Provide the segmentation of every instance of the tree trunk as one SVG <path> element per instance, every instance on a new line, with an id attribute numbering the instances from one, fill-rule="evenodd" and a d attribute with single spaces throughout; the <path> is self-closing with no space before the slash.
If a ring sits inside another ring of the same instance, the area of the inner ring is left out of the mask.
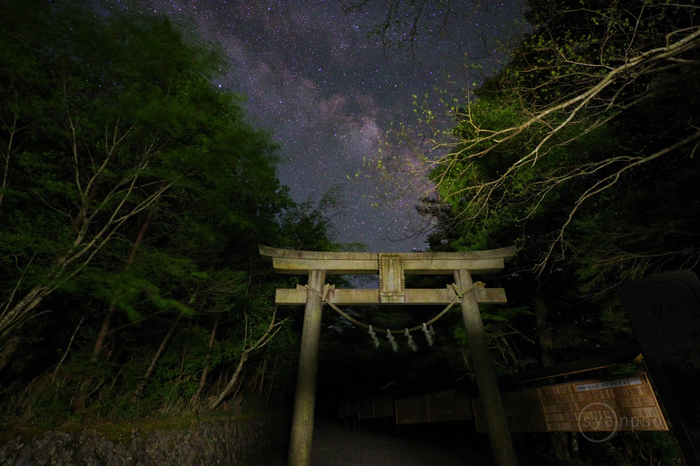
<path id="1" fill-rule="evenodd" d="M 67 357 L 76 335 L 79 329 L 85 318 L 85 316 L 83 316 L 80 321 L 77 325 L 70 339 L 66 349 L 62 357 L 56 366 L 53 372 L 51 377 L 54 382 L 56 378 L 60 367 Z"/>
<path id="2" fill-rule="evenodd" d="M 36 285 L 14 306 L 10 309 L 7 309 L 0 314 L 0 338 L 6 337 L 12 329 L 18 329 L 25 322 L 32 317 L 37 307 L 49 292 L 50 288 L 49 286 Z M 0 361 L 0 370 L 4 369 L 6 363 Z"/>
<path id="3" fill-rule="evenodd" d="M 211 357 L 211 353 L 215 339 L 216 333 L 220 319 L 221 314 L 218 314 L 213 326 L 208 347 L 208 352 L 205 361 L 204 368 L 203 368 L 199 386 L 196 393 L 192 396 L 191 404 L 198 404 L 201 394 L 206 384 L 206 380 L 208 375 L 209 369 L 209 362 Z"/>
<path id="4" fill-rule="evenodd" d="M 244 349 L 240 357 L 238 365 L 231 379 L 224 389 L 214 401 L 210 404 L 209 409 L 213 411 L 224 399 L 230 395 L 239 377 L 241 371 L 250 354 L 254 351 L 265 346 L 277 333 L 280 329 L 283 322 L 276 322 L 276 310 L 273 314 L 269 325 L 266 331 L 258 340 L 253 343 L 249 344 L 249 332 L 247 315 L 246 318 L 244 344 Z"/>
<path id="5" fill-rule="evenodd" d="M 99 355 L 104 347 L 111 323 L 112 318 L 116 312 L 117 306 L 117 301 L 116 296 L 112 300 L 109 308 L 104 318 L 99 332 L 93 348 L 92 361 L 95 362 L 99 359 Z M 124 272 L 128 271 L 128 270 L 133 263 L 137 252 L 153 217 L 152 211 L 149 211 L 148 215 L 138 234 L 133 246 L 129 257 L 124 267 Z"/>
<path id="6" fill-rule="evenodd" d="M 107 312 L 103 320 L 94 345 L 91 360 L 94 363 L 98 362 L 101 353 L 105 345 L 111 324 L 112 319 L 116 313 L 117 309 L 117 297 L 115 296 L 111 301 Z M 74 398 L 72 405 L 77 412 L 83 412 L 86 408 L 88 391 L 93 382 L 93 378 L 89 377 L 79 384 L 78 392 Z M 129 256 L 123 270 L 126 272 L 133 263 L 137 252 L 153 217 L 152 211 L 149 211 L 148 215 L 137 236 L 133 245 Z"/>
<path id="7" fill-rule="evenodd" d="M 111 302 L 108 310 L 103 320 L 94 345 L 92 354 L 91 359 L 92 362 L 97 362 L 106 342 L 106 338 L 108 334 L 111 323 L 112 318 L 116 312 L 116 297 Z"/>
<path id="8" fill-rule="evenodd" d="M 265 399 L 265 403 L 269 403 L 271 396 L 273 392 L 274 384 L 276 373 L 277 366 L 279 358 L 279 354 L 277 354 L 273 365 L 272 373 L 270 379 L 266 398 Z"/>
<path id="9" fill-rule="evenodd" d="M 8 338 L 0 350 L 0 375 L 9 367 L 22 343 L 22 339 L 18 332 L 16 332 Z"/>
<path id="10" fill-rule="evenodd" d="M 209 409 L 212 410 L 221 404 L 222 401 L 232 393 L 233 389 L 238 381 L 239 377 L 244 365 L 248 358 L 249 352 L 245 351 L 241 354 L 238 364 L 234 373 L 230 380 L 224 389 L 214 401 L 210 404 Z"/>
<path id="11" fill-rule="evenodd" d="M 258 385 L 257 388 L 257 392 L 260 398 L 262 398 L 263 391 L 265 382 L 265 377 L 268 363 L 267 359 L 263 359 L 262 364 L 262 368 L 260 372 Z"/>
<path id="12" fill-rule="evenodd" d="M 149 366 L 144 375 L 144 381 L 142 384 L 151 377 L 154 371 L 158 361 L 162 355 L 179 323 L 180 320 L 184 314 L 184 312 L 180 312 L 180 313 L 175 320 L 167 334 L 164 337 Z"/>
<path id="13" fill-rule="evenodd" d="M 553 348 L 554 348 L 553 339 L 548 319 L 548 314 L 547 305 L 543 297 L 538 293 L 533 300 L 533 305 L 535 313 L 537 334 L 541 350 L 541 356 L 544 368 L 554 365 Z"/>

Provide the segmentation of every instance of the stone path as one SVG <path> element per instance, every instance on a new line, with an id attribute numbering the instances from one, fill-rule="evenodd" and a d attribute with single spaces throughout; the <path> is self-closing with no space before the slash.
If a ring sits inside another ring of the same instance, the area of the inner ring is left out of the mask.
<path id="1" fill-rule="evenodd" d="M 373 432 L 357 431 L 345 431 L 339 424 L 316 420 L 312 456 L 312 466 L 459 466 L 487 466 L 492 464 L 489 460 L 490 454 L 482 452 L 471 454 L 462 446 L 457 445 L 453 447 L 411 439 L 388 436 Z M 261 466 L 284 466 L 287 460 L 278 454 L 275 458 L 259 459 L 257 464 Z"/>

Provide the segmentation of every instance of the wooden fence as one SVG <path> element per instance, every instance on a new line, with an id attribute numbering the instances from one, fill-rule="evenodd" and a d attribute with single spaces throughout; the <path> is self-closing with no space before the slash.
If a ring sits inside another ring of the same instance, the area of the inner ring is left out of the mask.
<path id="1" fill-rule="evenodd" d="M 590 379 L 507 392 L 502 395 L 510 428 L 514 432 L 562 432 L 667 431 L 668 426 L 646 373 L 598 379 Z M 359 420 L 394 417 L 397 425 L 454 421 L 475 420 L 477 432 L 486 432 L 485 420 L 479 398 L 470 399 L 468 395 L 453 389 L 432 392 L 410 396 L 392 397 L 385 395 L 359 400 L 349 400 L 340 404 L 340 419 L 354 418 Z"/>

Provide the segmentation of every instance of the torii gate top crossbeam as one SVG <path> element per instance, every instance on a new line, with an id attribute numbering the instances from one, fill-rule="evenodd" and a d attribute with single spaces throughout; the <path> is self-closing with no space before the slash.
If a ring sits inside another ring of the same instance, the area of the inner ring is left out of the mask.
<path id="1" fill-rule="evenodd" d="M 273 268 L 277 273 L 286 274 L 307 274 L 312 270 L 325 270 L 327 274 L 379 274 L 379 253 L 351 252 L 325 252 L 286 250 L 260 245 L 259 250 L 262 257 L 273 262 Z M 464 252 L 434 253 L 400 253 L 394 254 L 400 257 L 404 273 L 412 275 L 452 275 L 454 270 L 467 269 L 473 274 L 497 273 L 504 268 L 504 258 L 515 256 L 516 252 L 515 247 L 508 247 L 499 249 Z"/>

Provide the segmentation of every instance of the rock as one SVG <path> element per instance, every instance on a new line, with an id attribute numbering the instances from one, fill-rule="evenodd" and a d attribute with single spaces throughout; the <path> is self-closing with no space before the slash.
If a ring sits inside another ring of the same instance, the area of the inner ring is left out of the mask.
<path id="1" fill-rule="evenodd" d="M 194 424 L 185 429 L 141 431 L 133 430 L 127 443 L 110 440 L 102 433 L 94 429 L 87 429 L 75 433 L 58 430 L 49 431 L 37 436 L 28 442 L 24 442 L 18 437 L 0 446 L 0 464 L 4 466 L 37 465 L 56 465 L 123 466 L 132 465 L 155 466 L 227 465 L 236 464 L 241 460 L 284 447 L 287 431 L 287 424 L 278 418 L 259 418 L 241 422 L 237 421 L 205 422 Z"/>

